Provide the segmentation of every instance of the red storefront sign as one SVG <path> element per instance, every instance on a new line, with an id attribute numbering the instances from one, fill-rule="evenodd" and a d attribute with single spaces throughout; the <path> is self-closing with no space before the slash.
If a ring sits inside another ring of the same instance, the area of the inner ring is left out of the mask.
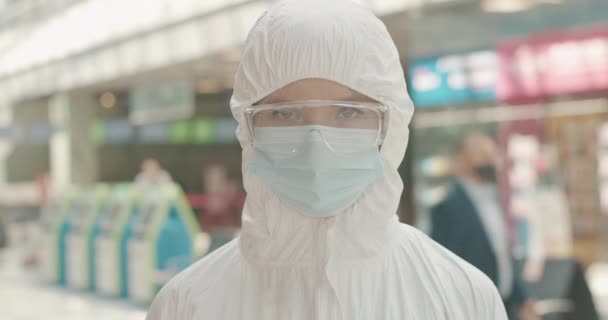
<path id="1" fill-rule="evenodd" d="M 533 36 L 529 38 L 500 45 L 498 49 L 499 61 L 499 67 L 498 96 L 500 100 L 511 102 L 528 102 L 549 96 L 590 92 L 608 89 L 608 28 L 582 32 L 566 32 Z"/>

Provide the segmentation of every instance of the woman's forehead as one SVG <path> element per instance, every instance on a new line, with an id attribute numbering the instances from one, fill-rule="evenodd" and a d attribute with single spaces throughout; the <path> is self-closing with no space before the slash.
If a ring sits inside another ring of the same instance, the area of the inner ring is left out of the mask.
<path id="1" fill-rule="evenodd" d="M 354 101 L 367 102 L 374 102 L 376 101 L 334 81 L 312 78 L 314 79 L 305 79 L 296 81 L 285 86 L 277 90 L 260 101 L 256 104 L 265 104 L 286 102 L 312 100 Z"/>

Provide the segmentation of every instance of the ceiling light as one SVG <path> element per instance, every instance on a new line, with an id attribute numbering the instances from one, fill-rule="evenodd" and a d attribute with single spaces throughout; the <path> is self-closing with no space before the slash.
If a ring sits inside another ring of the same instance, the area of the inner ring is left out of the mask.
<path id="1" fill-rule="evenodd" d="M 224 88 L 223 87 L 218 81 L 209 79 L 204 79 L 206 80 L 202 80 L 197 83 L 196 88 L 197 92 L 203 94 L 213 94 L 221 92 Z"/>
<path id="2" fill-rule="evenodd" d="M 482 9 L 485 11 L 491 12 L 510 13 L 524 11 L 529 9 L 533 5 L 532 0 L 484 0 L 482 3 Z"/>
<path id="3" fill-rule="evenodd" d="M 110 92 L 106 92 L 101 95 L 99 99 L 99 102 L 102 107 L 109 109 L 115 107 L 116 105 L 117 100 L 115 95 L 114 94 Z"/>

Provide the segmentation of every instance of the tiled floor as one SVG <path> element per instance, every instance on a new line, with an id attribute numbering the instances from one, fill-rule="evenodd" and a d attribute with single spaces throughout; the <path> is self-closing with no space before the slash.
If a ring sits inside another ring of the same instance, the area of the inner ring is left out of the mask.
<path id="1" fill-rule="evenodd" d="M 60 320 L 145 320 L 145 310 L 133 306 L 123 301 L 101 298 L 89 293 L 74 292 L 61 288 L 44 284 L 34 270 L 26 270 L 18 264 L 21 254 L 15 250 L 0 250 L 0 319 L 5 320 Z"/>
<path id="2" fill-rule="evenodd" d="M 19 243 L 19 249 L 0 249 L 0 320 L 140 320 L 144 320 L 146 313 L 144 309 L 131 305 L 125 301 L 102 298 L 91 293 L 77 292 L 44 283 L 36 270 L 28 270 L 23 268 L 20 263 L 28 250 L 27 242 L 13 241 L 13 243 Z M 597 302 L 598 308 L 603 308 L 604 312 L 608 312 L 608 304 L 601 304 L 608 291 L 608 268 L 597 271 L 596 279 L 590 281 L 596 292 L 605 294 Z M 19 235 L 13 236 L 11 238 L 19 238 Z M 603 320 L 608 320 L 605 316 Z"/>

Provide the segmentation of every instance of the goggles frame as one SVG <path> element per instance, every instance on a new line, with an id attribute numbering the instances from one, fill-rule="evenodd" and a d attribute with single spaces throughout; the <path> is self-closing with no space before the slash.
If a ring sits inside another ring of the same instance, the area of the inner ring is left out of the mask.
<path id="1" fill-rule="evenodd" d="M 372 102 L 340 101 L 330 100 L 309 100 L 305 101 L 284 102 L 269 104 L 264 104 L 242 107 L 237 110 L 237 114 L 241 114 L 244 116 L 250 143 L 251 145 L 255 145 L 255 136 L 254 117 L 256 113 L 263 111 L 284 108 L 313 107 L 325 107 L 330 106 L 334 107 L 357 108 L 363 108 L 377 112 L 379 117 L 378 130 L 378 136 L 376 142 L 377 147 L 381 147 L 386 137 L 390 116 L 390 108 L 382 103 Z"/>

